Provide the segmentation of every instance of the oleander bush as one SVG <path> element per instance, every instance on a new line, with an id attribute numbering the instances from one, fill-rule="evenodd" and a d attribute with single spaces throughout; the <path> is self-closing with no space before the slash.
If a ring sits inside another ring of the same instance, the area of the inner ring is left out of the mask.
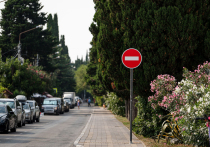
<path id="1" fill-rule="evenodd" d="M 183 68 L 183 78 L 180 82 L 176 83 L 175 77 L 168 75 L 159 75 L 155 80 L 151 82 L 151 91 L 156 93 L 152 96 L 148 96 L 148 100 L 151 106 L 154 110 L 158 110 L 160 108 L 164 109 L 172 114 L 176 121 L 181 131 L 182 138 L 183 143 L 187 144 L 191 144 L 199 146 L 208 146 L 209 142 L 208 141 L 208 129 L 206 125 L 205 121 L 196 121 L 196 118 L 205 117 L 203 115 L 210 116 L 210 75 L 208 75 L 210 67 L 210 62 L 209 64 L 207 60 L 203 65 L 198 65 L 198 68 L 192 72 L 187 69 L 188 68 Z M 157 116 L 161 117 L 161 113 L 157 113 Z"/>
<path id="2" fill-rule="evenodd" d="M 112 93 L 108 93 L 107 96 L 105 103 L 109 111 L 110 109 L 114 114 L 122 116 L 125 116 L 125 104 L 124 100 L 116 95 L 115 93 L 111 92 Z"/>

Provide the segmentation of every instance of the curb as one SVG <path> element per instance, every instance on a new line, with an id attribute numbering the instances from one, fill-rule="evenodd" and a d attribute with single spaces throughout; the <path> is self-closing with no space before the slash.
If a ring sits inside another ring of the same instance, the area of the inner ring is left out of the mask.
<path id="1" fill-rule="evenodd" d="M 74 145 L 77 147 L 84 147 L 82 145 L 78 145 L 78 144 L 80 140 L 83 136 L 84 135 L 87 128 L 92 118 L 92 112 L 91 115 L 85 127 L 79 137 L 75 140 Z M 94 113 L 94 110 L 93 111 Z"/>
<path id="2" fill-rule="evenodd" d="M 144 147 L 146 147 L 146 146 L 142 141 L 137 138 L 133 132 L 132 131 L 132 135 L 136 137 L 142 144 Z M 127 128 L 123 123 L 118 120 L 117 121 L 121 123 L 122 123 L 122 125 L 130 131 L 131 130 Z M 111 113 L 114 115 L 112 112 Z"/>

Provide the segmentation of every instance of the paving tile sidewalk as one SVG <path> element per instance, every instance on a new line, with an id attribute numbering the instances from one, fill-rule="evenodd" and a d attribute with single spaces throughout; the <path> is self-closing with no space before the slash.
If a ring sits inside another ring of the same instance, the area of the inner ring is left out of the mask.
<path id="1" fill-rule="evenodd" d="M 118 121 L 110 111 L 106 110 L 103 108 L 95 107 L 96 108 L 93 112 L 89 121 L 89 122 L 78 140 L 77 147 L 146 147 L 144 144 L 133 135 L 132 138 L 132 144 L 128 143 L 130 142 L 130 132 L 122 123 Z"/>

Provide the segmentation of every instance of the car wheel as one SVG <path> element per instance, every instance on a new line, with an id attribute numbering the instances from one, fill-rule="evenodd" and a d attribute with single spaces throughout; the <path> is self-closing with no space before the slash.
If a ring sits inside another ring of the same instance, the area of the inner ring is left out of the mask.
<path id="1" fill-rule="evenodd" d="M 24 126 L 25 126 L 26 121 L 24 120 L 23 124 L 21 125 Z"/>
<path id="2" fill-rule="evenodd" d="M 31 116 L 30 121 L 32 124 L 33 122 L 33 118 Z"/>
<path id="3" fill-rule="evenodd" d="M 36 122 L 39 122 L 40 120 L 40 114 L 39 116 L 36 120 Z"/>
<path id="4" fill-rule="evenodd" d="M 18 127 L 22 127 L 22 118 L 18 125 Z"/>
<path id="5" fill-rule="evenodd" d="M 11 130 L 11 132 L 16 132 L 17 123 L 15 122 L 14 126 Z"/>
<path id="6" fill-rule="evenodd" d="M 8 133 L 9 127 L 9 122 L 6 123 L 6 128 L 4 129 L 7 129 L 2 132 L 4 133 Z"/>
<path id="7" fill-rule="evenodd" d="M 34 118 L 33 117 L 33 122 L 35 122 L 36 118 L 36 114 Z"/>

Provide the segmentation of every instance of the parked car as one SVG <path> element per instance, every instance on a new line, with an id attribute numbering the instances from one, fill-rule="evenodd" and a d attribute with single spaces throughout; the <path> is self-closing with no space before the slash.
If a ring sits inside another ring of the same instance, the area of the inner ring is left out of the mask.
<path id="1" fill-rule="evenodd" d="M 22 122 L 23 120 L 22 126 L 25 126 L 26 121 L 25 118 L 26 116 L 24 108 L 23 110 L 23 105 L 20 101 L 19 105 L 20 103 L 22 114 Z"/>
<path id="2" fill-rule="evenodd" d="M 42 106 L 42 112 L 44 112 L 44 114 L 54 114 L 59 115 L 61 111 L 60 105 L 59 104 L 58 99 L 54 98 L 47 98 L 45 99 L 44 100 Z"/>
<path id="3" fill-rule="evenodd" d="M 64 101 L 68 102 L 69 105 L 69 109 L 73 108 L 71 98 L 64 98 Z"/>
<path id="4" fill-rule="evenodd" d="M 14 113 L 12 109 L 7 105 L 3 104 L 1 104 L 0 107 L 0 131 L 3 131 L 4 133 L 8 133 L 8 130 L 11 130 L 11 132 L 16 132 L 17 122 L 17 117 Z"/>
<path id="5" fill-rule="evenodd" d="M 36 122 L 39 122 L 40 120 L 40 110 L 38 105 L 36 101 L 34 100 L 28 100 L 26 101 L 30 104 L 32 111 L 33 109 L 33 121 L 34 123 L 36 119 Z"/>
<path id="6" fill-rule="evenodd" d="M 17 120 L 18 127 L 22 127 L 23 123 L 23 115 L 20 104 L 16 98 L 12 99 L 2 98 L 0 100 L 0 104 L 4 104 L 9 105 L 11 109 L 12 109 L 14 113 L 17 117 L 17 118 L 18 122 Z"/>
<path id="7" fill-rule="evenodd" d="M 25 111 L 25 116 L 26 114 L 25 119 L 29 124 L 32 123 L 33 123 L 33 111 L 30 106 L 30 104 L 26 102 L 25 104 L 24 102 L 23 108 Z"/>
<path id="8" fill-rule="evenodd" d="M 26 123 L 25 116 L 26 118 L 25 111 L 23 108 L 24 103 L 25 104 L 27 100 L 26 96 L 22 95 L 17 95 L 15 98 L 17 99 L 21 106 L 21 108 L 23 116 L 23 126 L 25 126 L 25 121 Z"/>
<path id="9" fill-rule="evenodd" d="M 72 98 L 63 98 L 63 100 L 68 102 L 69 103 L 69 107 L 70 109 L 74 108 L 73 103 L 73 102 Z"/>
<path id="10" fill-rule="evenodd" d="M 63 114 L 65 111 L 64 104 L 64 100 L 62 98 L 58 98 L 56 97 L 54 98 L 58 100 L 58 103 L 61 109 L 60 114 Z"/>
<path id="11" fill-rule="evenodd" d="M 69 112 L 69 103 L 68 102 L 64 100 L 64 106 L 65 112 Z"/>

